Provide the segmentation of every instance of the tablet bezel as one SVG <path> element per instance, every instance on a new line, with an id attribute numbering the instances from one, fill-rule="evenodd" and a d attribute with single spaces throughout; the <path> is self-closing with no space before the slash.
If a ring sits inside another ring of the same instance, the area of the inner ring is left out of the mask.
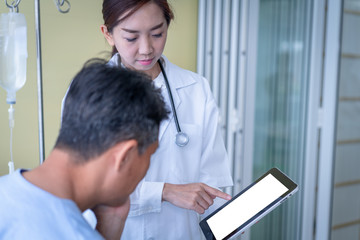
<path id="1" fill-rule="evenodd" d="M 226 236 L 224 239 L 228 239 L 234 237 L 243 232 L 246 228 L 250 227 L 253 223 L 257 221 L 283 202 L 294 193 L 298 190 L 298 185 L 294 182 L 287 176 L 277 168 L 272 168 L 243 190 L 236 195 L 230 200 L 221 206 L 202 220 L 199 224 L 207 240 L 211 239 L 212 240 L 216 239 L 211 230 L 207 222 L 208 218 L 209 219 L 241 195 L 248 190 L 257 183 L 270 174 L 273 176 L 285 186 L 290 190 L 287 191 L 275 200 L 252 217 L 247 221 Z"/>

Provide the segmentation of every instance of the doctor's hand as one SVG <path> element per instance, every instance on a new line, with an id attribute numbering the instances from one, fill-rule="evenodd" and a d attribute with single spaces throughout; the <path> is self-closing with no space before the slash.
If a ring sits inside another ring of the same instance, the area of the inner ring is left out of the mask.
<path id="1" fill-rule="evenodd" d="M 97 220 L 96 230 L 98 230 L 105 239 L 110 240 L 114 239 L 119 240 L 121 236 L 130 207 L 130 202 L 129 197 L 126 202 L 120 206 L 115 207 L 103 205 L 98 205 L 92 209 L 96 216 Z"/>
<path id="2" fill-rule="evenodd" d="M 231 196 L 217 189 L 211 187 L 203 183 L 179 184 L 173 184 L 165 183 L 162 196 L 162 201 L 167 201 L 171 203 L 176 206 L 187 209 L 193 210 L 202 215 L 213 203 L 213 199 L 219 197 L 226 200 L 230 200 Z"/>

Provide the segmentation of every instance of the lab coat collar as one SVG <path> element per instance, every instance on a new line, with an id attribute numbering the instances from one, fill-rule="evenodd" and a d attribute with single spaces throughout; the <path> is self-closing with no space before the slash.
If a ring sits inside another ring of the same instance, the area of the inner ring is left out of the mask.
<path id="1" fill-rule="evenodd" d="M 164 68 L 168 77 L 170 86 L 175 89 L 177 90 L 181 88 L 189 86 L 196 83 L 196 81 L 192 78 L 187 77 L 183 77 L 179 76 L 182 74 L 183 69 L 173 64 L 163 55 L 160 57 L 164 60 L 163 61 Z M 176 79 L 176 81 L 171 81 L 171 79 Z"/>

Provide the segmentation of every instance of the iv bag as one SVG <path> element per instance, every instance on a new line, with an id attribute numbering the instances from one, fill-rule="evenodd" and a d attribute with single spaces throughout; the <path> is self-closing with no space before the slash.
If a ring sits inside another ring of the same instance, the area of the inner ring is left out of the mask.
<path id="1" fill-rule="evenodd" d="M 24 86 L 26 79 L 27 48 L 27 30 L 25 16 L 20 13 L 11 12 L 9 13 L 1 14 L 0 21 L 0 86 L 4 88 L 7 92 L 7 96 L 6 100 L 8 104 L 14 104 L 16 101 L 16 91 L 17 91 Z"/>

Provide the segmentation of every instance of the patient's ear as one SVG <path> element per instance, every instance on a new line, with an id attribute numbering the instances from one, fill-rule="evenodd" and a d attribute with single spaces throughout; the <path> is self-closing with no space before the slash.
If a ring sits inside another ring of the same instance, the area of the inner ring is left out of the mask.
<path id="1" fill-rule="evenodd" d="M 138 145 L 136 140 L 127 140 L 122 142 L 115 145 L 113 151 L 114 162 L 113 162 L 115 170 L 117 171 L 121 171 L 130 162 L 132 158 L 136 157 L 137 150 Z"/>

